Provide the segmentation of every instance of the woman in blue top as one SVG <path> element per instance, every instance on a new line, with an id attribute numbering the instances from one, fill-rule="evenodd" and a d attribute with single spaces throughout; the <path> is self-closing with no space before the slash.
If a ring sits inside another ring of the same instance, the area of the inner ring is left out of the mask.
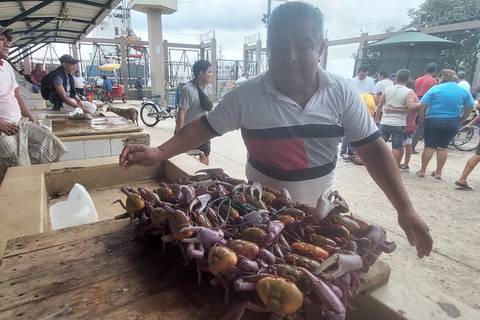
<path id="1" fill-rule="evenodd" d="M 447 159 L 447 150 L 448 146 L 458 131 L 461 125 L 468 117 L 474 105 L 474 100 L 470 93 L 458 84 L 458 79 L 454 70 L 444 69 L 439 74 L 440 80 L 440 84 L 434 86 L 422 97 L 421 102 L 422 107 L 419 116 L 420 120 L 425 122 L 425 147 L 422 156 L 422 169 L 416 173 L 420 177 L 424 177 L 428 165 L 435 151 L 437 152 L 437 169 L 431 174 L 437 179 L 441 179 L 442 171 Z"/>

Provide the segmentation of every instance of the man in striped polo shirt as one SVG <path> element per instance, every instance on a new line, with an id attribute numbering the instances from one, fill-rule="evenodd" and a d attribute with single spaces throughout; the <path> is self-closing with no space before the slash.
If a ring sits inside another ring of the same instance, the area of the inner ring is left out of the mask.
<path id="1" fill-rule="evenodd" d="M 419 258 L 429 254 L 432 247 L 432 239 L 426 224 L 414 209 L 401 180 L 398 167 L 375 124 L 357 93 L 345 79 L 322 70 L 318 65 L 324 46 L 323 29 L 323 16 L 318 8 L 303 2 L 288 2 L 277 7 L 272 14 L 268 29 L 268 39 L 270 46 L 270 70 L 246 82 L 226 95 L 216 108 L 201 118 L 191 122 L 172 138 L 157 148 L 151 148 L 139 145 L 126 145 L 119 158 L 120 165 L 129 166 L 135 164 L 149 166 L 189 150 L 214 137 L 240 128 L 248 151 L 247 178 L 277 189 L 285 186 L 296 201 L 314 205 L 320 195 L 334 184 L 338 144 L 343 135 L 355 147 L 374 180 L 385 193 L 398 212 L 398 220 L 412 245 L 416 245 Z"/>

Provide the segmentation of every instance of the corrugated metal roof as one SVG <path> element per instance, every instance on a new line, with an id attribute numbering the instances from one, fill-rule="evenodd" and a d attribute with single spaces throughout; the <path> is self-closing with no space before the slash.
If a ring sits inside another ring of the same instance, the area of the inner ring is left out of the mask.
<path id="1" fill-rule="evenodd" d="M 14 30 L 15 41 L 14 45 L 18 47 L 13 51 L 21 52 L 22 48 L 29 44 L 36 45 L 43 43 L 73 43 L 83 38 L 99 23 L 104 19 L 109 12 L 119 4 L 121 0 L 77 0 L 63 1 L 46 0 L 42 1 L 1 1 L 0 22 L 1 26 L 8 26 Z"/>
<path id="2" fill-rule="evenodd" d="M 370 47 L 388 46 L 401 45 L 424 44 L 432 45 L 436 45 L 440 46 L 447 47 L 457 46 L 458 44 L 452 41 L 422 33 L 418 31 L 408 31 L 384 40 L 379 41 L 369 46 Z"/>

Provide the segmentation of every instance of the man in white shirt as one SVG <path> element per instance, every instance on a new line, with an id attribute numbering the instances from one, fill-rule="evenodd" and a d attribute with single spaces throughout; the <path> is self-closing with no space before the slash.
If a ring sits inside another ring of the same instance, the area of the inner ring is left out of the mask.
<path id="1" fill-rule="evenodd" d="M 470 93 L 471 89 L 471 87 L 469 83 L 466 79 L 466 75 L 464 71 L 459 71 L 457 74 L 457 76 L 459 80 L 458 84 L 462 87 L 468 92 Z"/>
<path id="2" fill-rule="evenodd" d="M 361 65 L 358 70 L 357 72 L 357 76 L 351 79 L 351 83 L 352 85 L 359 94 L 369 93 L 371 94 L 375 94 L 376 92 L 374 79 L 368 76 L 368 72 L 369 72 L 368 66 L 364 65 Z"/>
<path id="3" fill-rule="evenodd" d="M 244 141 L 248 151 L 247 178 L 273 188 L 286 187 L 295 201 L 313 204 L 324 190 L 330 188 L 334 181 L 338 143 L 343 135 L 353 145 L 373 178 L 397 210 L 399 223 L 405 232 L 411 244 L 417 246 L 417 256 L 422 257 L 429 254 L 433 243 L 426 224 L 413 208 L 401 179 L 398 167 L 368 111 L 357 93 L 345 79 L 325 71 L 318 66 L 325 43 L 324 37 L 323 16 L 319 9 L 305 2 L 295 1 L 280 5 L 273 11 L 268 28 L 268 39 L 271 46 L 269 70 L 228 93 L 215 109 L 186 125 L 172 138 L 157 148 L 129 144 L 125 146 L 118 160 L 122 166 L 141 165 L 150 166 L 178 154 L 185 152 L 218 135 L 241 128 Z"/>
<path id="4" fill-rule="evenodd" d="M 84 90 L 85 84 L 85 79 L 81 76 L 79 71 L 75 71 L 74 75 L 73 76 L 75 89 L 78 95 L 85 96 L 85 88 Z"/>
<path id="5" fill-rule="evenodd" d="M 393 81 L 389 79 L 389 77 L 388 73 L 384 70 L 381 70 L 379 74 L 379 79 L 375 86 L 376 95 L 378 99 L 377 100 L 378 103 L 378 100 L 385 91 L 386 89 L 387 88 L 394 85 Z"/>
<path id="6" fill-rule="evenodd" d="M 14 166 L 29 165 L 33 163 L 46 163 L 55 161 L 64 153 L 68 151 L 59 139 L 55 136 L 47 129 L 37 124 L 21 97 L 20 88 L 16 82 L 14 72 L 7 60 L 12 42 L 11 30 L 0 26 L 0 182 L 9 167 Z"/>

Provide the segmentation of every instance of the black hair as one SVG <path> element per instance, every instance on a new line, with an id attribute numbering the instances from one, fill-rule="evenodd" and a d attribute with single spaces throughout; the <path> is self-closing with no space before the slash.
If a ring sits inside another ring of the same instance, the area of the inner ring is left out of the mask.
<path id="1" fill-rule="evenodd" d="M 397 83 L 407 83 L 410 78 L 410 71 L 406 69 L 402 69 L 398 71 L 396 75 L 396 79 Z"/>
<path id="2" fill-rule="evenodd" d="M 415 81 L 413 80 L 409 80 L 405 85 L 406 87 L 410 89 L 415 90 Z"/>
<path id="3" fill-rule="evenodd" d="M 209 70 L 207 69 L 213 65 L 207 60 L 199 60 L 195 62 L 192 67 L 192 71 L 195 79 L 196 78 L 200 75 L 201 70 L 202 71 L 207 72 L 205 71 Z"/>
<path id="4" fill-rule="evenodd" d="M 434 74 L 437 72 L 438 68 L 437 64 L 435 63 L 430 63 L 426 65 L 425 73 Z"/>
<path id="5" fill-rule="evenodd" d="M 102 75 L 102 79 L 107 79 L 107 76 L 106 75 Z"/>
<path id="6" fill-rule="evenodd" d="M 463 71 L 458 71 L 457 74 L 458 79 L 462 80 L 466 79 L 466 73 Z"/>
<path id="7" fill-rule="evenodd" d="M 369 67 L 366 65 L 362 65 L 358 68 L 358 72 L 367 72 L 369 71 Z"/>
<path id="8" fill-rule="evenodd" d="M 388 75 L 387 71 L 383 70 L 379 72 L 379 75 L 384 78 L 388 78 L 389 75 Z"/>
<path id="9" fill-rule="evenodd" d="M 201 71 L 207 72 L 208 68 L 212 66 L 210 62 L 207 60 L 199 60 L 194 63 L 192 67 L 192 71 L 194 76 L 194 78 L 191 82 L 192 84 L 196 86 L 199 97 L 200 105 L 205 111 L 209 111 L 213 109 L 213 105 L 209 98 L 208 97 L 199 86 L 197 81 L 196 81 Z"/>
<path id="10" fill-rule="evenodd" d="M 318 44 L 322 43 L 324 39 L 324 20 L 323 15 L 319 8 L 308 3 L 300 1 L 291 1 L 283 4 L 275 8 L 272 13 L 269 21 L 267 33 L 268 35 L 267 39 L 269 39 L 272 31 L 280 25 L 297 23 L 300 21 L 307 21 L 311 23 L 314 28 L 314 34 L 317 36 Z"/>

